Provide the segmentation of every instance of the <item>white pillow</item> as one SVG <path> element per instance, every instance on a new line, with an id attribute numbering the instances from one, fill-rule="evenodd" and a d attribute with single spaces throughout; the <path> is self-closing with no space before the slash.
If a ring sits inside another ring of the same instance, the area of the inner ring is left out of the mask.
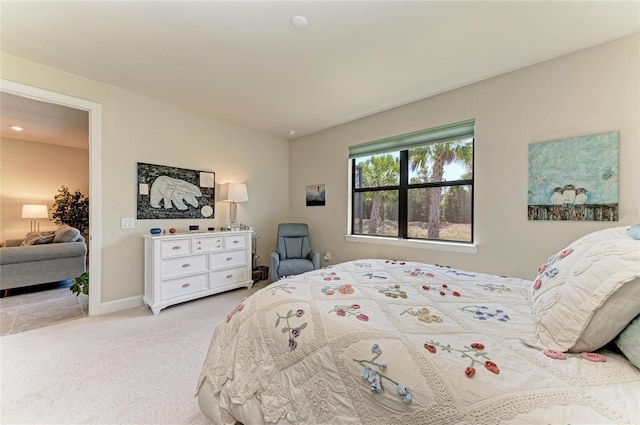
<path id="1" fill-rule="evenodd" d="M 534 346 L 561 351 L 588 352 L 596 350 L 612 340 L 640 311 L 640 240 L 635 240 L 627 234 L 627 227 L 619 227 L 594 232 L 579 239 L 557 254 L 552 256 L 540 268 L 533 285 L 530 300 L 534 316 L 538 340 L 527 342 Z"/>

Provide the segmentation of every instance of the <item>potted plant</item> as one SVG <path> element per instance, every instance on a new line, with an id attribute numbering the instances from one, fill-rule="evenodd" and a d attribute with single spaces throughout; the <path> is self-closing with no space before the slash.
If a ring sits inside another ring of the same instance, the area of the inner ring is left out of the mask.
<path id="1" fill-rule="evenodd" d="M 69 289 L 78 296 L 81 293 L 88 296 L 89 288 L 89 272 L 85 272 L 80 276 L 72 280 L 72 284 Z"/>
<path id="2" fill-rule="evenodd" d="M 61 225 L 65 224 L 78 229 L 85 238 L 88 236 L 89 224 L 89 198 L 78 190 L 73 193 L 69 191 L 68 187 L 62 185 L 57 194 L 54 198 L 54 202 L 52 206 L 52 216 L 56 224 Z"/>
<path id="3" fill-rule="evenodd" d="M 54 222 L 59 225 L 67 225 L 78 229 L 88 242 L 89 220 L 89 198 L 78 190 L 73 193 L 69 191 L 68 187 L 62 185 L 57 194 L 54 198 L 54 202 L 51 209 Z M 85 272 L 84 274 L 72 280 L 72 284 L 69 289 L 78 296 L 81 293 L 88 295 L 89 287 L 89 273 Z"/>

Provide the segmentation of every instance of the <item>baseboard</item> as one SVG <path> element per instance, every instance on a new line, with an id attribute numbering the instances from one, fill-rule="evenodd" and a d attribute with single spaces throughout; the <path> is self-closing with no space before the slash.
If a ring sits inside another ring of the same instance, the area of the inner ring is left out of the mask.
<path id="1" fill-rule="evenodd" d="M 144 305 L 142 295 L 123 299 L 102 303 L 101 306 L 100 315 L 129 309 L 139 307 Z"/>

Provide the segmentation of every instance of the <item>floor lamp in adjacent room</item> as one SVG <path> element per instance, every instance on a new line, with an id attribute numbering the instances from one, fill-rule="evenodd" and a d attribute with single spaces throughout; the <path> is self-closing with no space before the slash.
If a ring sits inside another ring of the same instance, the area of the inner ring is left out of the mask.
<path id="1" fill-rule="evenodd" d="M 40 232 L 39 219 L 44 218 L 48 218 L 48 214 L 47 205 L 42 205 L 26 204 L 22 206 L 22 218 L 30 219 L 30 232 Z"/>

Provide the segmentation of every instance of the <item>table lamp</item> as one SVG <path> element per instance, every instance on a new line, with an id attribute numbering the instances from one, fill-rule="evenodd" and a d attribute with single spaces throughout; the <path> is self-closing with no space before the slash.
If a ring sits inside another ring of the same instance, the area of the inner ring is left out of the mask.
<path id="1" fill-rule="evenodd" d="M 237 203 L 248 201 L 248 197 L 246 184 L 236 183 L 225 183 L 220 186 L 220 190 L 219 201 L 230 203 L 230 208 L 229 221 L 232 228 L 235 227 L 237 216 Z"/>

